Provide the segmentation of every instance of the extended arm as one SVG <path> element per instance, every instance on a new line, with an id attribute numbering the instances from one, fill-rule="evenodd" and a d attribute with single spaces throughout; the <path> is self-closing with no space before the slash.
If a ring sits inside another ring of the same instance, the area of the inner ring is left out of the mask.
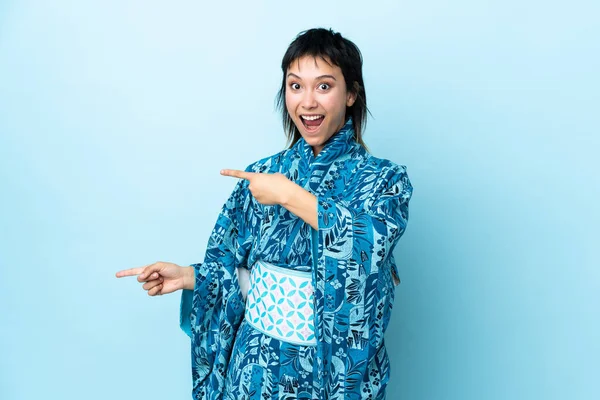
<path id="1" fill-rule="evenodd" d="M 195 284 L 195 272 L 194 267 L 190 266 L 186 267 L 182 267 L 184 272 L 183 277 L 183 288 L 181 289 L 188 290 L 194 290 Z"/>

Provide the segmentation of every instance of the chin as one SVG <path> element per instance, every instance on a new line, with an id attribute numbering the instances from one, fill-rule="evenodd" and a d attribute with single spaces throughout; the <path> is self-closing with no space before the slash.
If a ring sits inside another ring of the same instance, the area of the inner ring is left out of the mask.
<path id="1" fill-rule="evenodd" d="M 318 137 L 308 137 L 304 135 L 302 135 L 307 144 L 311 145 L 312 146 L 318 146 L 323 144 L 324 142 L 322 138 Z"/>

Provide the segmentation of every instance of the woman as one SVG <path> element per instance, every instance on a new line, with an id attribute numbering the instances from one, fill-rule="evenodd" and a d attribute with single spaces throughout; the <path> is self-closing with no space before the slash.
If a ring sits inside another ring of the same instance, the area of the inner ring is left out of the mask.
<path id="1" fill-rule="evenodd" d="M 362 139 L 367 110 L 360 52 L 354 44 L 331 30 L 311 29 L 300 34 L 290 45 L 282 61 L 283 79 L 278 98 L 285 130 L 291 142 L 289 148 L 251 164 L 245 171 L 223 170 L 222 175 L 241 178 L 222 210 L 209 240 L 204 262 L 185 267 L 163 262 L 119 272 L 117 277 L 136 275 L 150 296 L 182 290 L 180 327 L 192 338 L 193 398 L 201 399 L 383 399 L 389 375 L 389 362 L 383 339 L 394 300 L 394 290 L 399 281 L 392 251 L 406 228 L 412 188 L 405 167 L 368 154 Z"/>

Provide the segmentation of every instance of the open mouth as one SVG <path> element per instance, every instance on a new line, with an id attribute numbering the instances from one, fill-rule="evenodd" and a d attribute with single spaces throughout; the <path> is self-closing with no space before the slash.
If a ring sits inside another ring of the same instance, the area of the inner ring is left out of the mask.
<path id="1" fill-rule="evenodd" d="M 304 126 L 308 132 L 314 132 L 318 130 L 324 119 L 324 115 L 320 115 L 314 114 L 316 115 L 301 115 L 300 118 L 301 119 Z"/>

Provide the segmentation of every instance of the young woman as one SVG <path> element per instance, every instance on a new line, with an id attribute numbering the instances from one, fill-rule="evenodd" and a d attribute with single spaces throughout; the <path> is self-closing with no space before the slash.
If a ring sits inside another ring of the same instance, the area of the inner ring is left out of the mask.
<path id="1" fill-rule="evenodd" d="M 282 60 L 283 81 L 278 97 L 285 130 L 291 143 L 289 148 L 251 164 L 245 171 L 223 170 L 222 175 L 241 178 L 222 209 L 208 243 L 204 262 L 185 267 L 163 262 L 119 272 L 118 277 L 136 275 L 149 295 L 167 294 L 183 288 L 180 315 L 181 328 L 191 337 L 192 356 L 193 399 L 383 399 L 389 375 L 389 362 L 383 338 L 393 306 L 395 286 L 399 283 L 393 250 L 406 228 L 412 188 L 405 167 L 368 154 L 362 139 L 367 109 L 362 73 L 362 57 L 357 47 L 338 33 L 324 29 L 311 29 L 300 34 L 290 45 Z"/>

